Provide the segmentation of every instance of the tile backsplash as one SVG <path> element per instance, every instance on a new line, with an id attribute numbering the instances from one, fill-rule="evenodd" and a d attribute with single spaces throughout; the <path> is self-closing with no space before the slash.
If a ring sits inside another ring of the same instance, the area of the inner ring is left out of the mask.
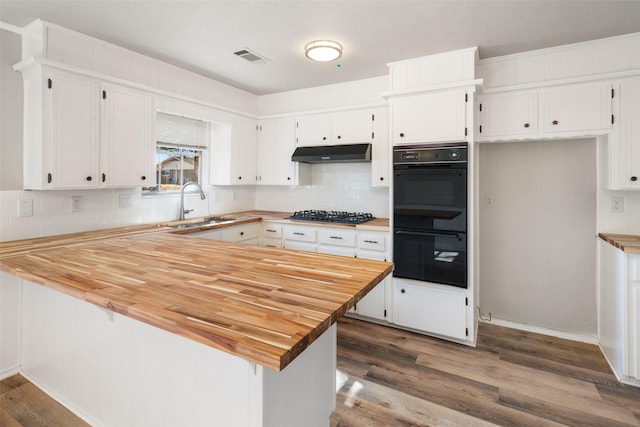
<path id="1" fill-rule="evenodd" d="M 0 241 L 5 241 L 140 224 L 158 223 L 174 220 L 179 217 L 179 196 L 142 196 L 141 190 L 136 188 L 119 189 L 43 191 L 0 191 Z M 185 199 L 185 208 L 194 209 L 187 217 L 198 217 L 254 209 L 285 211 L 308 209 L 343 210 L 349 211 L 370 212 L 379 217 L 388 217 L 388 188 L 371 188 L 370 181 L 371 177 L 370 164 L 329 164 L 312 166 L 312 185 L 297 187 L 256 186 L 208 187 L 207 199 L 201 200 L 198 194 L 186 194 Z M 33 216 L 20 217 L 18 206 L 20 200 L 33 200 Z M 82 212 L 72 212 L 72 199 L 76 196 L 81 196 Z M 120 195 L 130 195 L 131 207 L 120 207 Z"/>

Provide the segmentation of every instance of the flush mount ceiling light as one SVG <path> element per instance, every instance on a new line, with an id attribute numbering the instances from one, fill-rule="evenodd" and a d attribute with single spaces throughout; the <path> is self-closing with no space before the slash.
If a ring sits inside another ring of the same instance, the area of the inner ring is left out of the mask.
<path id="1" fill-rule="evenodd" d="M 305 46 L 305 56 L 312 60 L 323 62 L 332 61 L 341 57 L 343 48 L 341 44 L 337 42 L 328 40 L 317 40 L 307 43 Z"/>

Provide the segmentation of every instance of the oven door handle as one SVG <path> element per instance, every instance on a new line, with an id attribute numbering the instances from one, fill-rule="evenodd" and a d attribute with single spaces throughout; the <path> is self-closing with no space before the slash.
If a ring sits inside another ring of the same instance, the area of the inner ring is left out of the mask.
<path id="1" fill-rule="evenodd" d="M 449 233 L 427 232 L 411 231 L 401 230 L 395 230 L 395 234 L 400 235 L 405 235 L 426 236 L 430 236 L 450 238 L 456 238 L 461 241 L 462 237 L 460 233 Z"/>

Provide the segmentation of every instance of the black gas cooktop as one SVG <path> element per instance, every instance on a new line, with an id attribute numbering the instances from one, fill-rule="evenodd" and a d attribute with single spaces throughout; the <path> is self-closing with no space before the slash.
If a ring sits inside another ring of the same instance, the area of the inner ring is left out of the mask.
<path id="1" fill-rule="evenodd" d="M 376 218 L 370 213 L 347 212 L 341 211 L 308 210 L 307 210 L 302 211 L 297 211 L 288 218 L 290 219 L 312 221 L 337 223 L 348 224 L 361 224 Z"/>

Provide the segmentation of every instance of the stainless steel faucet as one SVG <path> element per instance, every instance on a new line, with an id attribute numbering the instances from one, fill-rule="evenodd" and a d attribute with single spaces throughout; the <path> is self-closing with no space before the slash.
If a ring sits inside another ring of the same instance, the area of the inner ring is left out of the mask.
<path id="1" fill-rule="evenodd" d="M 185 218 L 185 214 L 192 212 L 195 209 L 191 209 L 185 210 L 184 207 L 184 192 L 186 187 L 190 185 L 194 185 L 197 186 L 200 191 L 201 200 L 204 200 L 206 197 L 201 187 L 198 183 L 190 181 L 182 185 L 181 189 L 180 198 L 180 220 L 184 220 Z"/>

